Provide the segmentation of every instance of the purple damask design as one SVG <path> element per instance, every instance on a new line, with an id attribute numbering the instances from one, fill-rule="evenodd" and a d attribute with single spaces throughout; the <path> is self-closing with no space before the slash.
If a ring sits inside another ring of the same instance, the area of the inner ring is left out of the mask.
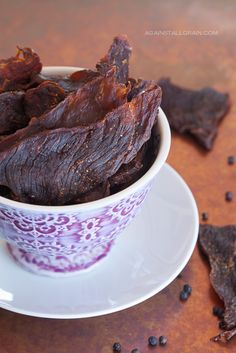
<path id="1" fill-rule="evenodd" d="M 134 217 L 144 200 L 151 186 L 149 183 L 145 188 L 140 190 L 121 199 L 117 202 L 104 207 L 87 211 L 76 212 L 56 213 L 55 212 L 48 214 L 40 212 L 14 208 L 1 204 L 0 207 L 0 235 L 7 241 L 9 250 L 16 261 L 35 273 L 54 276 L 61 274 L 72 274 L 78 271 L 86 269 L 99 261 L 108 254 L 112 246 L 117 235 L 123 231 Z"/>

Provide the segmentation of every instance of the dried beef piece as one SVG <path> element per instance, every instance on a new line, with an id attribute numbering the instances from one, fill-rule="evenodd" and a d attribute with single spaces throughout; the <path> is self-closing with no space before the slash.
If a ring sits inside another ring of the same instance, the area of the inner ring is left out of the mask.
<path id="1" fill-rule="evenodd" d="M 25 94 L 24 105 L 25 113 L 28 118 L 34 117 L 38 117 L 55 107 L 58 103 L 65 99 L 66 95 L 65 91 L 56 83 L 48 81 L 45 81 L 38 86 L 38 87 L 27 90 Z"/>
<path id="2" fill-rule="evenodd" d="M 69 93 L 77 90 L 85 84 L 100 76 L 99 72 L 88 69 L 83 69 L 85 70 L 80 70 L 76 71 L 70 75 L 60 76 L 62 75 L 51 75 L 39 74 L 35 79 L 35 83 L 39 84 L 45 81 L 49 81 L 57 83 L 65 92 Z"/>
<path id="3" fill-rule="evenodd" d="M 13 92 L 5 92 L 0 94 L 0 135 L 5 135 L 13 133 L 18 129 L 25 127 L 28 123 L 28 119 L 25 115 L 24 110 L 24 92 L 20 91 Z"/>
<path id="4" fill-rule="evenodd" d="M 220 121 L 227 113 L 230 107 L 230 102 L 228 94 L 221 93 L 211 88 L 204 88 L 200 90 L 191 90 L 180 87 L 171 83 L 170 79 L 160 79 L 158 83 L 161 87 L 163 92 L 162 107 L 167 116 L 171 127 L 179 133 L 188 133 L 195 137 L 195 138 L 206 150 L 211 150 L 213 146 L 213 142 L 217 134 L 218 125 Z"/>
<path id="5" fill-rule="evenodd" d="M 126 84 L 128 82 L 129 72 L 129 58 L 131 54 L 132 49 L 128 41 L 127 36 L 123 35 L 115 37 L 111 46 L 107 54 L 97 63 L 96 67 L 99 73 L 105 75 L 109 71 L 111 67 L 116 66 L 116 77 L 118 82 Z"/>
<path id="6" fill-rule="evenodd" d="M 113 175 L 109 178 L 110 185 L 111 187 L 112 193 L 115 193 L 127 187 L 136 181 L 141 177 L 143 168 L 144 166 L 144 160 L 145 154 L 147 150 L 147 141 L 138 152 L 134 159 L 129 162 L 128 164 L 122 164 L 118 171 Z"/>
<path id="7" fill-rule="evenodd" d="M 224 302 L 225 308 L 224 320 L 225 326 L 225 331 L 216 336 L 213 340 L 218 341 L 223 339 L 226 341 L 230 340 L 236 333 L 236 256 L 235 252 L 236 246 L 236 225 L 231 225 L 220 227 L 209 225 L 201 225 L 200 228 L 199 238 L 200 244 L 209 259 L 211 268 L 210 279 L 215 291 Z"/>
<path id="8" fill-rule="evenodd" d="M 127 95 L 129 91 L 129 88 L 122 84 L 116 83 L 113 69 L 107 73 L 106 77 L 101 76 L 81 87 L 78 91 L 70 93 L 65 100 L 60 103 L 54 110 L 53 114 L 49 113 L 45 115 L 35 123 L 40 125 L 40 129 L 44 128 L 49 129 L 61 127 L 72 127 L 76 125 L 87 125 L 95 122 L 103 118 L 110 111 L 123 104 L 127 101 Z"/>
<path id="9" fill-rule="evenodd" d="M 7 59 L 0 60 L 0 93 L 6 91 L 27 89 L 30 85 L 33 77 L 41 71 L 42 67 L 39 56 L 30 48 L 21 48 L 17 47 L 17 53 L 15 57 L 11 57 Z"/>
<path id="10" fill-rule="evenodd" d="M 73 82 L 81 82 L 81 84 L 85 84 L 85 83 L 89 82 L 95 78 L 99 77 L 100 75 L 98 72 L 90 69 L 82 69 L 84 70 L 79 70 L 72 73 L 69 77 L 69 79 Z"/>
<path id="11" fill-rule="evenodd" d="M 143 134 L 142 138 L 136 139 L 133 145 L 133 155 L 128 160 L 124 160 L 124 163 L 129 163 L 136 155 L 144 143 L 149 140 L 152 134 L 152 130 L 153 126 L 157 123 L 158 119 L 158 112 L 162 97 L 162 91 L 159 86 L 150 84 L 147 89 L 134 98 L 132 100 L 130 103 L 138 101 L 143 99 L 143 104 L 144 105 L 140 104 L 138 109 L 137 109 L 136 113 L 139 117 L 143 117 L 139 124 L 136 124 L 134 136 L 138 136 L 142 130 L 146 130 L 146 133 Z M 156 97 L 156 102 L 157 106 L 154 112 L 153 109 L 152 101 L 148 102 L 145 98 L 146 93 L 155 91 Z M 149 119 L 148 117 L 150 113 L 154 113 L 152 116 L 152 119 Z M 144 114 L 144 117 L 141 115 Z M 150 109 L 150 111 L 147 110 Z"/>
<path id="12" fill-rule="evenodd" d="M 144 143 L 150 138 L 152 127 L 156 121 L 161 97 L 161 87 L 155 87 L 106 114 L 104 118 L 90 124 L 80 125 L 80 119 L 76 119 L 76 111 L 78 115 L 78 102 L 75 95 L 74 100 L 69 100 L 66 106 L 65 102 L 69 96 L 46 115 L 51 124 L 54 119 L 62 125 L 63 109 L 72 116 L 75 125 L 71 127 L 59 127 L 50 129 L 46 128 L 47 124 L 40 124 L 45 117 L 33 118 L 28 126 L 5 139 L 0 144 L 0 185 L 9 187 L 13 194 L 23 202 L 48 205 L 61 205 L 70 203 L 81 195 L 86 193 L 103 183 L 120 168 L 123 163 L 129 163 L 135 156 Z M 81 90 L 76 91 L 77 96 L 81 94 Z M 70 125 L 67 121 L 63 126 Z"/>
<path id="13" fill-rule="evenodd" d="M 151 87 L 156 85 L 156 82 L 152 80 L 146 80 L 140 79 L 136 80 L 132 78 L 129 78 L 129 83 L 130 81 L 131 87 L 129 94 L 128 92 L 127 100 L 130 101 L 139 94 L 145 91 Z"/>
<path id="14" fill-rule="evenodd" d="M 143 176 L 149 169 L 155 160 L 157 156 L 159 147 L 159 143 L 160 137 L 157 131 L 157 123 L 153 127 L 151 136 L 149 140 L 144 144 L 135 157 L 132 161 L 127 164 L 123 164 L 120 168 L 109 180 L 111 188 L 111 193 L 113 194 L 122 190 L 126 188 L 135 182 Z"/>
<path id="15" fill-rule="evenodd" d="M 45 130 L 53 129 L 62 127 L 69 128 L 79 125 L 84 126 L 94 123 L 104 118 L 105 115 L 111 110 L 121 105 L 126 102 L 129 88 L 122 84 L 117 83 L 114 76 L 114 72 L 112 69 L 105 77 L 101 76 L 93 81 L 88 83 L 75 92 L 70 93 L 65 100 L 59 103 L 55 108 L 36 119 L 32 118 L 30 122 L 30 128 L 10 136 L 4 140 L 4 144 L 2 148 L 5 150 L 13 145 L 16 140 L 19 142 L 24 139 Z"/>
<path id="16" fill-rule="evenodd" d="M 94 201 L 101 199 L 110 195 L 110 185 L 108 181 L 105 181 L 105 182 L 99 185 L 90 191 L 86 193 L 79 196 L 80 197 L 74 200 L 70 203 L 76 204 Z"/>

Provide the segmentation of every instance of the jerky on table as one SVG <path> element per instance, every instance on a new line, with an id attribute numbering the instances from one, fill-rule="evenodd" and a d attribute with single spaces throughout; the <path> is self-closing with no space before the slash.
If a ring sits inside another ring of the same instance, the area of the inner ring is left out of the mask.
<path id="1" fill-rule="evenodd" d="M 199 238 L 200 244 L 203 250 L 209 258 L 211 268 L 210 279 L 213 286 L 216 292 L 223 301 L 225 306 L 224 321 L 225 330 L 213 339 L 214 341 L 222 340 L 229 341 L 236 333 L 236 225 L 231 225 L 220 227 L 209 225 L 201 225 L 200 228 Z"/>
<path id="2" fill-rule="evenodd" d="M 228 111 L 230 107 L 229 95 L 226 93 L 221 93 L 211 88 L 204 88 L 200 90 L 191 90 L 180 87 L 174 84 L 169 79 L 163 78 L 157 83 L 161 86 L 163 93 L 163 97 L 161 106 L 166 114 L 166 115 L 171 127 L 179 133 L 188 133 L 195 137 L 201 146 L 208 150 L 212 149 L 214 140 L 217 134 L 219 121 L 220 122 Z"/>
<path id="3" fill-rule="evenodd" d="M 66 95 L 65 91 L 56 83 L 48 81 L 43 81 L 38 87 L 27 90 L 25 94 L 24 103 L 24 107 L 26 116 L 30 119 L 32 117 L 38 117 L 55 107 L 58 103 L 65 99 Z"/>
<path id="4" fill-rule="evenodd" d="M 38 74 L 41 71 L 42 67 L 39 56 L 30 48 L 19 48 L 18 46 L 16 56 L 5 59 L 0 60 L 0 93 L 5 91 L 16 90 L 23 90 L 28 88 L 33 80 L 34 76 Z"/>
<path id="5" fill-rule="evenodd" d="M 88 94 L 87 90 L 82 94 L 83 89 L 78 90 L 75 95 L 70 95 L 47 114 L 36 119 L 32 119 L 28 126 L 0 142 L 0 184 L 9 188 L 16 198 L 24 202 L 49 205 L 61 205 L 71 203 L 81 195 L 87 193 L 103 183 L 118 170 L 123 163 L 128 163 L 132 160 L 143 145 L 150 137 L 152 128 L 156 120 L 161 97 L 161 89 L 156 86 L 138 96 L 131 101 L 121 105 L 109 112 L 102 118 L 101 116 L 88 124 L 79 115 L 81 111 L 80 106 L 85 107 L 83 102 L 87 102 Z M 114 96 L 109 94 L 109 109 L 114 102 Z M 63 122 L 63 117 L 69 117 L 68 121 Z M 100 104 L 104 100 L 100 96 Z M 108 82 L 103 82 L 105 88 Z M 117 89 L 123 91 L 124 87 Z M 87 114 L 82 108 L 82 113 Z"/>
<path id="6" fill-rule="evenodd" d="M 129 74 L 129 58 L 131 54 L 132 50 L 127 38 L 125 35 L 121 35 L 115 37 L 111 46 L 107 54 L 97 63 L 96 67 L 99 73 L 105 75 L 114 65 L 116 68 L 116 77 L 118 82 L 126 84 L 128 82 Z"/>
<path id="7" fill-rule="evenodd" d="M 24 92 L 20 91 L 13 92 L 5 92 L 0 94 L 0 135 L 5 135 L 13 133 L 18 129 L 25 127 L 28 123 L 28 119 L 25 115 L 24 108 Z"/>

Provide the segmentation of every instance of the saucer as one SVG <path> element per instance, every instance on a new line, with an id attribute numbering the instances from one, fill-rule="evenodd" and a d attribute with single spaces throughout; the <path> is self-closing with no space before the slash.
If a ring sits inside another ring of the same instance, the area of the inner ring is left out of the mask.
<path id="1" fill-rule="evenodd" d="M 155 180 L 151 190 L 139 214 L 127 229 L 123 232 L 109 255 L 100 264 L 89 271 L 81 272 L 77 276 L 65 278 L 51 278 L 35 275 L 23 269 L 14 262 L 8 252 L 4 242 L 0 240 L 0 307 L 15 312 L 33 316 L 49 318 L 82 318 L 102 315 L 118 311 L 140 303 L 157 293 L 173 281 L 186 265 L 194 249 L 197 240 L 199 223 L 197 207 L 192 194 L 185 182 L 173 168 L 165 164 L 160 171 Z"/>

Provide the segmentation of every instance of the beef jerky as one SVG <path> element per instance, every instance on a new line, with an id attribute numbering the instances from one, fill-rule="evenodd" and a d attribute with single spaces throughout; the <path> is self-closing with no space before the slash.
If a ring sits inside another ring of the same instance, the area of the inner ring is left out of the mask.
<path id="1" fill-rule="evenodd" d="M 188 133 L 194 136 L 201 146 L 208 150 L 211 150 L 213 146 L 213 142 L 217 134 L 218 126 L 221 119 L 225 116 L 228 111 L 230 106 L 229 95 L 227 94 L 221 93 L 211 88 L 204 88 L 200 90 L 191 90 L 180 87 L 171 83 L 170 79 L 161 79 L 158 83 L 161 87 L 163 92 L 162 107 L 169 121 L 171 127 L 179 133 Z"/>
<path id="2" fill-rule="evenodd" d="M 24 103 L 24 92 L 20 91 L 15 92 L 5 92 L 0 95 L 0 135 L 8 134 L 13 133 L 18 129 L 25 127 L 29 121 L 25 115 L 23 101 Z"/>
<path id="3" fill-rule="evenodd" d="M 5 150 L 13 145 L 15 141 L 21 142 L 20 141 L 30 136 L 41 132 L 46 129 L 46 130 L 64 127 L 67 128 L 73 127 L 78 125 L 82 126 L 86 126 L 100 120 L 111 110 L 121 105 L 126 102 L 129 88 L 122 84 L 116 83 L 113 69 L 106 76 L 97 78 L 94 82 L 90 82 L 82 87 L 76 92 L 70 93 L 65 100 L 60 103 L 51 111 L 41 116 L 37 119 L 33 118 L 30 122 L 30 129 L 25 129 L 8 137 L 8 138 L 4 140 L 4 150 Z"/>
<path id="4" fill-rule="evenodd" d="M 48 75 L 42 74 L 40 73 L 35 79 L 35 83 L 39 84 L 45 81 L 49 81 L 57 83 L 65 92 L 69 93 L 77 90 L 85 84 L 100 76 L 99 72 L 93 70 L 85 69 L 84 70 L 80 70 L 76 71 L 70 75 L 60 76 L 62 75 Z"/>
<path id="5" fill-rule="evenodd" d="M 216 341 L 223 339 L 227 341 L 231 339 L 236 333 L 236 225 L 229 225 L 224 227 L 220 227 L 209 225 L 201 225 L 200 228 L 199 240 L 202 248 L 208 257 L 210 262 L 211 269 L 210 278 L 212 284 L 216 292 L 224 302 L 225 308 L 224 321 L 225 327 L 225 331 L 212 339 Z"/>
<path id="6" fill-rule="evenodd" d="M 139 179 L 140 175 L 141 176 L 144 164 L 143 163 L 144 158 L 147 148 L 147 143 L 142 147 L 137 154 L 134 159 L 127 164 L 122 164 L 122 165 L 116 173 L 109 179 L 110 185 L 112 189 L 112 193 L 115 193 L 127 187 Z"/>
<path id="7" fill-rule="evenodd" d="M 0 185 L 9 187 L 14 195 L 23 202 L 50 205 L 59 205 L 71 203 L 78 195 L 86 193 L 105 181 L 118 170 L 123 163 L 129 163 L 135 156 L 145 142 L 150 138 L 152 127 L 156 120 L 161 97 L 161 89 L 157 86 L 139 95 L 131 101 L 119 106 L 101 118 L 85 123 L 79 113 L 86 115 L 84 101 L 84 91 L 89 89 L 84 87 L 71 94 L 47 114 L 37 119 L 32 119 L 28 126 L 0 142 Z M 98 97 L 99 106 L 104 99 L 108 77 L 102 83 L 103 95 Z M 109 99 L 109 109 L 114 101 L 112 93 L 107 92 Z M 124 89 L 123 84 L 119 87 Z"/>
<path id="8" fill-rule="evenodd" d="M 44 81 L 46 82 L 41 83 L 38 87 L 27 90 L 25 94 L 24 105 L 25 113 L 28 118 L 41 116 L 45 112 L 50 110 L 56 106 L 59 102 L 65 99 L 66 95 L 65 91 L 56 83 L 48 81 Z"/>
<path id="9" fill-rule="evenodd" d="M 108 181 L 105 181 L 105 182 L 99 185 L 90 191 L 86 193 L 79 196 L 80 197 L 72 201 L 72 203 L 77 204 L 82 203 L 89 202 L 101 199 L 110 195 L 110 185 Z"/>
<path id="10" fill-rule="evenodd" d="M 123 104 L 127 101 L 127 95 L 129 91 L 129 87 L 125 86 L 126 85 L 116 83 L 113 69 L 111 71 L 107 73 L 106 77 L 100 77 L 86 84 L 77 91 L 69 94 L 66 99 L 57 106 L 52 113 L 45 114 L 41 119 L 32 121 L 32 126 L 39 131 L 43 129 L 52 129 L 60 127 L 72 127 L 76 125 L 87 125 L 100 120 L 110 111 Z"/>
<path id="11" fill-rule="evenodd" d="M 118 82 L 126 84 L 128 82 L 129 72 L 129 58 L 131 54 L 132 50 L 126 36 L 122 35 L 115 37 L 111 46 L 107 54 L 97 63 L 96 68 L 100 74 L 105 75 L 114 65 L 116 68 L 116 77 Z"/>
<path id="12" fill-rule="evenodd" d="M 157 132 L 157 125 L 155 124 L 152 130 L 151 138 L 144 144 L 135 157 L 132 161 L 127 164 L 123 164 L 120 168 L 109 180 L 112 194 L 120 191 L 126 188 L 135 182 L 143 176 L 151 166 L 155 160 L 158 152 L 159 146 L 159 135 Z"/>
<path id="13" fill-rule="evenodd" d="M 0 93 L 5 91 L 14 90 L 18 90 L 27 89 L 30 85 L 33 77 L 41 71 L 42 67 L 39 56 L 30 48 L 19 48 L 18 46 L 16 56 L 5 59 L 0 60 Z"/>
<path id="14" fill-rule="evenodd" d="M 130 101 L 139 94 L 140 94 L 148 89 L 149 89 L 149 87 L 156 85 L 156 82 L 152 80 L 146 80 L 140 79 L 136 80 L 132 78 L 129 78 L 129 80 L 131 87 L 129 94 L 128 92 L 127 100 Z"/>

